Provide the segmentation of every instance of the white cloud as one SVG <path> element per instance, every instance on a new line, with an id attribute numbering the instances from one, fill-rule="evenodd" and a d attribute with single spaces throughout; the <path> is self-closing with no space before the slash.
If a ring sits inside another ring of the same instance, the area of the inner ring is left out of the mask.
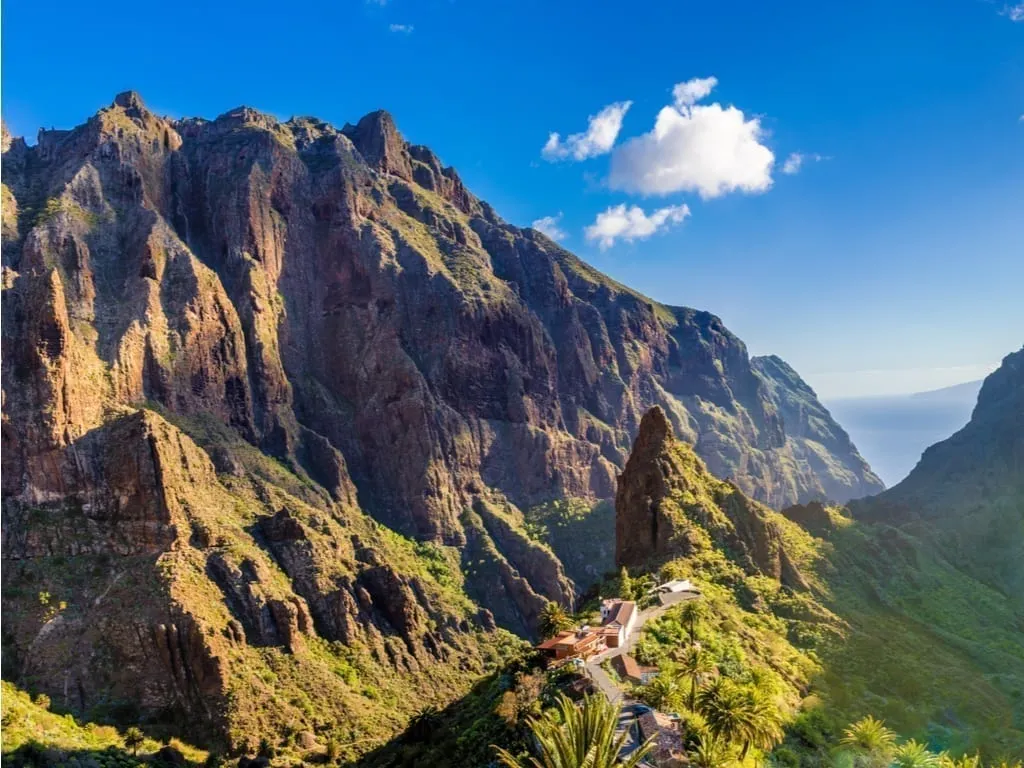
<path id="1" fill-rule="evenodd" d="M 568 234 L 559 226 L 563 215 L 560 211 L 556 216 L 546 216 L 532 222 L 531 227 L 544 234 L 553 240 L 558 241 L 564 240 Z"/>
<path id="2" fill-rule="evenodd" d="M 766 191 L 772 184 L 771 174 L 775 158 L 771 150 L 761 143 L 764 135 L 759 118 L 748 118 L 735 106 L 724 107 L 718 103 L 703 105 L 695 102 L 706 97 L 717 82 L 715 78 L 703 78 L 677 84 L 673 90 L 674 104 L 663 108 L 659 113 L 652 131 L 623 143 L 613 151 L 609 184 L 613 188 L 650 195 L 662 195 L 680 191 L 696 191 L 707 200 L 736 190 L 753 193 Z"/>
<path id="3" fill-rule="evenodd" d="M 395 23 L 389 25 L 389 29 L 391 32 L 398 33 L 411 34 L 414 30 L 414 26 L 405 24 L 393 24 Z"/>
<path id="4" fill-rule="evenodd" d="M 783 164 L 781 169 L 783 174 L 793 175 L 799 172 L 806 162 L 819 162 L 830 159 L 826 156 L 816 153 L 810 153 L 792 152 L 786 159 Z"/>
<path id="5" fill-rule="evenodd" d="M 1007 16 L 1012 22 L 1024 22 L 1024 2 L 1022 2 L 1012 6 L 1005 6 L 1001 12 L 1001 14 Z"/>
<path id="6" fill-rule="evenodd" d="M 646 239 L 660 230 L 682 222 L 691 214 L 688 205 L 667 206 L 653 211 L 649 216 L 638 206 L 634 205 L 627 208 L 627 204 L 620 204 L 598 214 L 593 224 L 585 228 L 585 236 L 588 241 L 597 241 L 601 251 L 609 248 L 620 238 L 628 242 L 639 239 Z"/>
<path id="7" fill-rule="evenodd" d="M 718 82 L 714 76 L 707 78 L 696 78 L 676 85 L 673 89 L 673 97 L 677 107 L 692 106 L 709 95 Z"/>
<path id="8" fill-rule="evenodd" d="M 547 141 L 542 150 L 542 156 L 549 161 L 563 160 L 571 157 L 576 160 L 582 160 L 604 154 L 611 150 L 621 129 L 623 118 L 633 102 L 626 101 L 614 103 L 605 107 L 596 115 L 588 116 L 588 126 L 585 132 L 569 135 L 563 143 L 559 133 L 550 133 Z"/>

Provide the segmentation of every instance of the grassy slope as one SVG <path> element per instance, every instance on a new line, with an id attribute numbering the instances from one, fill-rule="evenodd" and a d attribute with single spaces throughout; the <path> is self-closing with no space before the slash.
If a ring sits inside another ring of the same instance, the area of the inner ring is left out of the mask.
<path id="1" fill-rule="evenodd" d="M 882 717 L 899 732 L 928 741 L 934 748 L 961 751 L 979 749 L 991 757 L 1006 754 L 1024 757 L 1024 700 L 1024 634 L 1019 613 L 1004 595 L 952 566 L 930 543 L 888 525 L 847 522 L 829 542 L 821 541 L 823 574 L 828 590 L 826 600 L 851 626 L 844 639 L 822 653 L 823 667 L 815 682 L 835 716 L 847 720 L 869 713 Z"/>
<path id="2" fill-rule="evenodd" d="M 91 759 L 98 765 L 141 765 L 145 756 L 156 752 L 162 747 L 162 743 L 148 737 L 138 749 L 139 758 L 130 752 L 124 741 L 124 733 L 111 726 L 98 726 L 92 723 L 82 724 L 70 715 L 51 712 L 44 701 L 34 702 L 29 695 L 7 682 L 2 682 L 2 749 L 4 764 L 19 762 L 19 758 L 26 760 L 36 745 L 43 745 L 47 751 L 46 757 L 55 765 L 73 757 L 81 761 Z M 169 742 L 192 763 L 201 763 L 206 759 L 207 753 L 174 739 Z"/>
<path id="3" fill-rule="evenodd" d="M 745 574 L 706 538 L 697 552 L 664 565 L 660 575 L 692 577 L 703 587 L 711 613 L 702 637 L 721 667 L 742 679 L 766 674 L 776 680 L 781 706 L 795 719 L 800 708 L 820 710 L 815 718 L 834 736 L 848 723 L 868 713 L 883 718 L 902 735 L 928 741 L 933 748 L 958 752 L 979 749 L 988 756 L 1024 756 L 1024 621 L 1017 600 L 952 566 L 941 550 L 928 540 L 884 524 L 855 522 L 844 510 L 830 509 L 831 529 L 818 537 L 780 515 L 772 513 L 789 551 L 813 587 L 809 594 L 796 594 L 763 577 Z M 614 535 L 599 511 L 591 518 L 550 505 L 528 517 L 562 557 L 570 560 L 581 539 L 560 532 L 584 534 L 591 540 L 581 546 L 595 552 L 594 542 Z M 685 639 L 676 608 L 647 629 L 636 653 L 645 661 L 662 664 Z M 709 476 L 698 479 L 708 493 L 696 492 L 693 498 L 712 497 L 720 481 Z M 604 586 L 604 593 L 614 592 L 613 577 Z M 689 503 L 679 498 L 684 519 Z"/>

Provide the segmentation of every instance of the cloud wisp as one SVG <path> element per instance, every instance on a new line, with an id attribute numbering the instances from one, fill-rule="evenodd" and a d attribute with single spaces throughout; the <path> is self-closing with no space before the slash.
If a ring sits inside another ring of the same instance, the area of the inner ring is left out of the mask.
<path id="1" fill-rule="evenodd" d="M 765 134 L 758 117 L 748 117 L 735 106 L 724 107 L 721 103 L 700 104 L 717 85 L 717 78 L 711 77 L 693 79 L 676 85 L 673 90 L 673 104 L 660 109 L 652 130 L 617 147 L 613 153 L 608 183 L 611 188 L 644 195 L 665 195 L 677 192 L 696 192 L 705 200 L 733 192 L 760 193 L 771 188 L 775 155 L 763 142 Z"/>
<path id="2" fill-rule="evenodd" d="M 781 168 L 782 173 L 789 175 L 794 175 L 800 172 L 804 165 L 809 162 L 820 162 L 831 159 L 829 157 L 816 153 L 791 152 L 786 158 Z"/>
<path id="3" fill-rule="evenodd" d="M 684 204 L 659 208 L 648 215 L 638 205 L 628 206 L 624 203 L 609 208 L 598 214 L 593 224 L 586 227 L 584 231 L 585 237 L 588 241 L 597 241 L 599 249 L 605 250 L 613 246 L 619 239 L 629 242 L 645 239 L 664 229 L 683 222 L 690 214 L 690 208 Z"/>
<path id="4" fill-rule="evenodd" d="M 389 31 L 394 33 L 411 34 L 414 30 L 414 26 L 410 24 L 401 24 L 393 23 L 389 25 Z"/>
<path id="5" fill-rule="evenodd" d="M 1006 5 L 1000 13 L 1008 18 L 1013 22 L 1024 22 L 1024 2 L 1013 5 Z"/>
<path id="6" fill-rule="evenodd" d="M 586 131 L 569 135 L 563 140 L 558 132 L 551 132 L 541 152 L 543 158 L 551 162 L 572 159 L 578 161 L 608 153 L 613 147 L 621 129 L 624 116 L 633 102 L 626 101 L 611 104 L 605 107 L 598 113 L 589 117 Z"/>
<path id="7" fill-rule="evenodd" d="M 545 235 L 552 240 L 560 242 L 568 237 L 567 233 L 562 229 L 560 223 L 563 215 L 560 211 L 556 216 L 546 216 L 533 221 L 531 227 Z"/>

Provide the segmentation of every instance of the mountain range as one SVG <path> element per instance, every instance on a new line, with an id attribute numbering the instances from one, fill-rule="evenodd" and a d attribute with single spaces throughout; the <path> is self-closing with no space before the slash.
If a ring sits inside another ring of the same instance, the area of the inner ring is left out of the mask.
<path id="1" fill-rule="evenodd" d="M 186 724 L 192 737 L 245 753 L 267 732 L 343 733 L 344 755 L 355 756 L 395 734 L 426 704 L 447 705 L 531 638 L 541 611 L 550 600 L 570 608 L 615 560 L 613 499 L 643 415 L 656 406 L 665 425 L 740 506 L 737 519 L 788 520 L 774 510 L 855 499 L 882 492 L 884 485 L 800 376 L 778 357 L 750 357 L 743 343 L 709 312 L 658 304 L 601 274 L 540 233 L 505 222 L 426 147 L 407 143 L 384 111 L 338 129 L 314 118 L 279 119 L 242 107 L 211 121 L 157 117 L 130 91 L 72 131 L 41 131 L 35 146 L 3 133 L 3 675 L 71 710 L 100 718 Z M 962 529 L 926 525 L 930 483 L 911 477 L 901 487 L 851 508 L 857 521 L 929 527 L 928 549 L 949 558 Z M 1001 440 L 980 436 L 976 484 L 1004 487 L 985 462 L 1010 450 L 1006 471 L 1019 473 L 1019 431 Z M 995 590 L 1014 587 L 1013 548 L 1000 558 L 975 558 L 967 578 Z M 975 419 L 1019 403 L 1013 373 L 984 386 Z M 767 525 L 772 560 L 761 562 L 761 538 L 748 541 L 750 564 L 785 582 L 789 557 Z M 542 524 L 569 509 L 590 537 L 578 547 Z M 933 448 L 918 469 L 955 462 Z M 1004 506 L 976 513 L 997 528 Z M 733 548 L 724 522 L 717 545 Z"/>

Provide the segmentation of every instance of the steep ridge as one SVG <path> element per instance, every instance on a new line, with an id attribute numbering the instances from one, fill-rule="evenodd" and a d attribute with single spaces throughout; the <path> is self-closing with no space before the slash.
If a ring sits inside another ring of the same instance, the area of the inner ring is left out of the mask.
<path id="1" fill-rule="evenodd" d="M 1020 567 L 1024 559 L 1024 348 L 1007 356 L 998 369 L 985 379 L 969 423 L 949 438 L 928 448 L 910 475 L 891 490 L 852 508 L 860 519 L 888 522 L 930 540 L 948 554 L 949 559 L 1024 606 L 1024 568 Z"/>
<path id="2" fill-rule="evenodd" d="M 764 381 L 767 395 L 783 419 L 794 460 L 799 464 L 809 467 L 812 473 L 820 479 L 822 493 L 819 500 L 827 499 L 840 502 L 872 495 L 882 490 L 883 484 L 860 455 L 846 432 L 833 418 L 827 409 L 821 404 L 812 388 L 786 363 L 777 356 L 751 357 L 752 368 Z"/>
<path id="3" fill-rule="evenodd" d="M 985 380 L 970 422 L 952 437 L 927 449 L 910 476 L 883 494 L 849 504 L 852 521 L 810 505 L 783 511 L 814 534 L 823 557 L 819 571 L 831 590 L 828 604 L 852 626 L 845 643 L 822 655 L 826 665 L 820 683 L 832 705 L 840 710 L 882 716 L 905 733 L 928 739 L 936 747 L 964 750 L 983 748 L 991 757 L 1024 755 L 1024 614 L 1024 438 L 1024 350 L 1006 356 L 1000 368 Z"/>
<path id="4" fill-rule="evenodd" d="M 765 575 L 792 589 L 807 589 L 807 584 L 782 544 L 781 517 L 745 496 L 734 484 L 714 478 L 690 447 L 675 438 L 663 411 L 655 406 L 644 415 L 633 450 L 619 481 L 616 499 L 616 560 L 618 565 L 650 567 L 659 561 L 691 555 L 705 544 L 704 539 L 709 536 L 714 545 L 727 552 L 747 573 Z"/>
<path id="5" fill-rule="evenodd" d="M 772 391 L 741 343 L 710 313 L 658 305 L 601 275 L 540 234 L 505 223 L 426 148 L 406 143 L 385 112 L 339 130 L 311 117 L 283 122 L 244 107 L 210 121 L 161 119 L 130 91 L 73 131 L 41 131 L 35 147 L 3 131 L 3 398 L 4 672 L 83 710 L 114 701 L 157 712 L 200 714 L 233 744 L 285 721 L 352 729 L 354 743 L 397 727 L 415 703 L 452 695 L 506 639 L 493 623 L 527 634 L 547 599 L 572 604 L 575 588 L 551 550 L 528 537 L 522 510 L 561 498 L 610 499 L 640 414 L 654 403 L 713 470 L 768 504 L 859 495 L 878 483 L 851 446 L 815 465 L 806 458 L 813 435 L 788 432 L 779 387 Z M 285 706 L 270 691 L 292 692 Z"/>
<path id="6" fill-rule="evenodd" d="M 746 497 L 733 483 L 715 478 L 687 444 L 675 438 L 663 412 L 655 407 L 644 416 L 632 453 L 620 478 L 616 504 L 616 561 L 635 575 L 657 572 L 659 578 L 689 578 L 699 583 L 722 634 L 744 645 L 750 664 L 759 657 L 747 627 L 763 628 L 758 644 L 777 653 L 768 666 L 782 675 L 792 697 L 778 704 L 792 721 L 813 722 L 836 739 L 848 723 L 871 713 L 901 733 L 957 753 L 981 751 L 990 758 L 1024 755 L 1024 711 L 1019 693 L 1024 680 L 1024 608 L 1019 589 L 1023 508 L 1021 501 L 1021 353 L 1014 353 L 986 383 L 971 424 L 951 439 L 930 449 L 911 478 L 881 496 L 857 501 L 845 509 L 814 502 L 775 512 Z M 638 646 L 650 663 L 667 660 L 678 647 L 678 632 L 654 625 Z M 787 747 L 813 755 L 820 745 L 800 726 L 787 737 Z"/>

